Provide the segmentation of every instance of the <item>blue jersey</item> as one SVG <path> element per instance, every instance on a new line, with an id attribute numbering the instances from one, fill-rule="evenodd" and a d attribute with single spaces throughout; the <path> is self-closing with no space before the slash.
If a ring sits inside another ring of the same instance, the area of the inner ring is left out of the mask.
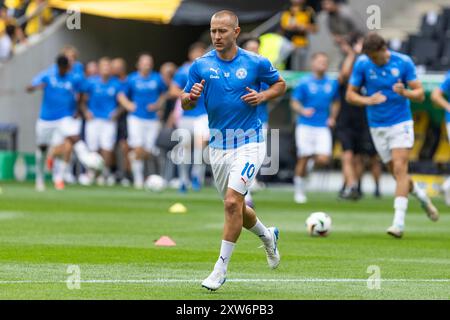
<path id="1" fill-rule="evenodd" d="M 111 119 L 112 114 L 116 109 L 118 104 L 117 101 L 117 95 L 123 89 L 120 83 L 116 78 L 111 78 L 104 82 L 100 76 L 96 76 L 89 78 L 83 85 L 81 91 L 89 95 L 88 106 L 89 110 L 93 113 L 94 118 L 107 119 Z"/>
<path id="2" fill-rule="evenodd" d="M 249 93 L 246 87 L 259 91 L 262 82 L 272 85 L 279 80 L 280 76 L 278 72 L 266 58 L 238 47 L 237 55 L 231 60 L 227 61 L 220 59 L 215 49 L 194 61 L 189 71 L 189 79 L 184 91 L 189 92 L 194 84 L 205 80 L 205 86 L 203 91 L 211 135 L 210 146 L 214 148 L 226 149 L 237 148 L 247 143 L 264 141 L 261 129 L 262 125 L 257 113 L 257 108 L 243 101 L 241 97 Z"/>
<path id="3" fill-rule="evenodd" d="M 316 78 L 313 74 L 303 77 L 300 82 L 294 90 L 292 94 L 292 98 L 298 101 L 306 108 L 311 108 L 315 110 L 311 117 L 307 117 L 299 115 L 297 117 L 297 124 L 300 124 L 317 127 L 327 127 L 327 120 L 330 115 L 330 109 L 333 102 L 339 99 L 338 80 L 331 79 L 325 75 L 322 79 Z"/>
<path id="4" fill-rule="evenodd" d="M 383 103 L 371 106 L 367 106 L 367 114 L 368 122 L 370 127 L 385 127 L 394 125 L 405 121 L 412 120 L 412 116 L 410 108 L 410 101 L 406 98 L 394 92 L 393 87 L 399 80 L 406 85 L 410 81 L 417 80 L 416 69 L 414 64 L 410 57 L 390 50 L 391 56 L 388 62 L 384 66 L 379 66 L 373 63 L 367 55 L 361 55 L 355 63 L 349 83 L 350 84 L 357 87 L 366 87 L 368 97 L 379 91 L 388 99 Z"/>
<path id="5" fill-rule="evenodd" d="M 446 94 L 448 100 L 450 101 L 450 70 L 446 75 L 444 82 L 440 85 L 440 90 L 441 88 L 442 92 Z M 450 123 L 450 112 L 446 110 L 445 112 L 446 122 L 449 123 Z"/>
<path id="6" fill-rule="evenodd" d="M 80 75 L 72 73 L 68 73 L 62 76 L 57 72 L 55 73 L 47 71 L 41 73 L 33 79 L 32 84 L 33 86 L 44 85 L 43 92 L 43 96 L 40 114 L 40 119 L 48 121 L 57 120 L 69 116 L 73 116 L 76 110 L 76 94 L 79 92 L 83 79 Z"/>
<path id="7" fill-rule="evenodd" d="M 188 81 L 189 71 L 190 66 L 191 67 L 192 63 L 184 63 L 178 70 L 175 74 L 173 80 L 174 84 L 176 84 L 179 88 L 183 89 L 186 85 Z M 183 112 L 183 116 L 188 117 L 197 117 L 206 114 L 206 112 L 203 95 L 201 95 L 197 102 L 195 107 L 191 110 L 184 110 Z"/>
<path id="8" fill-rule="evenodd" d="M 139 72 L 134 72 L 128 76 L 128 80 L 126 85 L 121 91 L 127 94 L 136 105 L 136 110 L 130 114 L 142 119 L 156 119 L 157 117 L 156 111 L 148 111 L 148 105 L 156 103 L 161 94 L 167 91 L 167 87 L 158 72 L 152 72 L 144 78 Z"/>
<path id="9" fill-rule="evenodd" d="M 260 104 L 257 106 L 257 112 L 258 116 L 262 123 L 266 123 L 267 124 L 269 120 L 268 111 L 267 106 L 268 108 L 268 104 L 269 103 L 265 102 Z M 260 91 L 263 91 L 268 89 L 270 87 L 265 83 L 261 83 Z"/>

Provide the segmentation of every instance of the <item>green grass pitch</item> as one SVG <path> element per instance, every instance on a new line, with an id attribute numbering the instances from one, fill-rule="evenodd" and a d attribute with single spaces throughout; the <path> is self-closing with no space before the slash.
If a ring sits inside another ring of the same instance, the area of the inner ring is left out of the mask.
<path id="1" fill-rule="evenodd" d="M 221 239 L 223 220 L 223 207 L 217 192 L 211 188 L 181 196 L 175 191 L 165 191 L 158 194 L 119 187 L 107 188 L 69 186 L 63 193 L 49 189 L 46 193 L 35 193 L 32 184 L 3 183 L 0 198 L 0 299 L 450 299 L 450 211 L 441 198 L 434 200 L 441 213 L 441 219 L 436 223 L 429 221 L 417 202 L 411 197 L 406 223 L 406 231 L 403 239 L 393 239 L 384 232 L 392 221 L 393 199 L 386 196 L 378 201 L 367 194 L 361 202 L 353 203 L 338 201 L 335 194 L 310 194 L 310 202 L 305 205 L 294 205 L 291 192 L 279 189 L 265 190 L 254 195 L 256 210 L 261 220 L 268 226 L 277 225 L 281 231 L 279 245 L 282 261 L 278 269 L 270 270 L 267 265 L 264 252 L 258 239 L 248 231 L 243 231 L 230 263 L 227 282 L 219 291 L 212 293 L 200 287 L 200 283 L 211 271 L 217 257 Z M 304 222 L 310 212 L 325 211 L 333 218 L 333 231 L 328 238 L 311 238 L 306 233 Z M 78 265 L 81 282 L 79 289 L 69 289 L 66 282 L 71 275 L 68 271 L 68 265 Z M 368 266 L 377 266 L 380 271 L 381 281 L 379 289 L 368 287 Z M 163 235 L 167 235 L 177 242 L 177 247 L 154 247 L 154 241 Z M 188 209 L 187 214 L 170 214 L 167 209 L 176 202 L 182 202 Z"/>

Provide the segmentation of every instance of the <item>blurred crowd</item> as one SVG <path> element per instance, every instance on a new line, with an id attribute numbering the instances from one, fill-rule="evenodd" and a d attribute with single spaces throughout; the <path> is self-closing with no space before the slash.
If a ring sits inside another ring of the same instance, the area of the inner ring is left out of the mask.
<path id="1" fill-rule="evenodd" d="M 336 45 L 341 47 L 349 44 L 350 39 L 356 34 L 363 35 L 366 29 L 361 18 L 356 12 L 342 0 L 323 0 L 319 1 L 297 0 L 291 0 L 290 7 L 281 12 L 279 23 L 273 31 L 264 34 L 260 36 L 261 46 L 261 54 L 269 58 L 274 65 L 280 69 L 297 70 L 295 71 L 305 70 L 307 59 L 310 55 L 310 39 L 311 35 L 317 33 L 319 28 L 317 18 L 318 10 L 322 11 L 327 19 L 326 24 L 333 39 Z"/>
<path id="2" fill-rule="evenodd" d="M 52 22 L 54 13 L 50 7 L 48 7 L 46 0 L 0 0 L 0 62 L 11 57 L 17 44 L 26 42 L 28 37 L 30 37 L 41 32 L 45 26 Z"/>

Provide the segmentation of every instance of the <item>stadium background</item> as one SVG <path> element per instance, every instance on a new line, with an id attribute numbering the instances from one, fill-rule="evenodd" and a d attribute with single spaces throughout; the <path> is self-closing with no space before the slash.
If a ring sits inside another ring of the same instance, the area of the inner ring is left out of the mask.
<path id="1" fill-rule="evenodd" d="M 209 41 L 208 26 L 210 15 L 219 8 L 232 8 L 240 16 L 243 32 L 262 34 L 275 30 L 279 19 L 279 12 L 289 6 L 289 1 L 258 1 L 255 7 L 255 1 L 221 1 L 217 2 L 190 0 L 180 1 L 133 1 L 133 6 L 125 5 L 123 1 L 49 1 L 47 5 L 59 10 L 52 22 L 41 32 L 31 36 L 26 43 L 17 45 L 13 57 L 0 65 L 0 120 L 1 128 L 0 179 L 14 179 L 14 165 L 18 160 L 27 163 L 27 179 L 33 179 L 34 122 L 38 115 L 40 103 L 40 94 L 26 95 L 23 90 L 33 76 L 50 65 L 59 49 L 66 44 L 71 44 L 78 48 L 80 53 L 79 61 L 86 62 L 104 56 L 123 56 L 127 61 L 130 69 L 133 65 L 137 54 L 142 51 L 151 51 L 155 58 L 155 70 L 165 61 L 172 61 L 180 66 L 185 59 L 187 46 L 198 40 Z M 429 97 L 432 90 L 442 81 L 445 69 L 448 65 L 448 55 L 449 31 L 445 31 L 450 24 L 449 8 L 445 9 L 445 1 L 350 1 L 346 3 L 363 19 L 367 17 L 366 8 L 372 4 L 380 6 L 382 27 L 380 33 L 390 39 L 390 43 L 401 51 L 412 54 L 419 66 L 420 76 L 426 89 L 427 97 L 425 103 L 412 105 L 415 119 L 415 134 L 416 140 L 411 157 L 411 168 L 414 173 L 435 174 L 449 173 L 450 149 L 446 136 L 442 109 L 433 106 Z M 283 100 L 270 104 L 270 128 L 279 128 L 281 132 L 280 149 L 281 170 L 277 176 L 266 177 L 266 181 L 280 181 L 289 182 L 295 161 L 293 134 L 294 126 L 294 117 L 288 105 L 290 90 Z M 309 55 L 316 51 L 325 51 L 331 56 L 331 71 L 336 71 L 342 58 L 339 50 L 334 44 L 325 22 L 324 14 L 319 11 L 318 18 L 319 32 L 310 36 Z M 81 10 L 81 29 L 69 30 L 66 25 L 67 17 L 63 10 L 70 9 L 73 4 Z M 425 14 L 437 10 L 442 13 L 440 21 L 443 32 L 437 35 L 427 28 Z M 291 89 L 304 73 L 292 71 L 282 71 Z M 334 145 L 334 168 L 339 169 L 340 145 L 338 141 Z M 320 1 L 308 1 L 316 10 L 320 10 Z M 434 50 L 428 41 L 438 45 Z M 431 180 L 432 185 L 441 181 Z"/>

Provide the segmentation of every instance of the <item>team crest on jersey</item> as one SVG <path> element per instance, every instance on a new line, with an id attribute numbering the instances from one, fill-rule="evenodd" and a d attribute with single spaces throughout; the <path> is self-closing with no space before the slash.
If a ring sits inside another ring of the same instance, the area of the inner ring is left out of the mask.
<path id="1" fill-rule="evenodd" d="M 312 94 L 316 94 L 318 92 L 318 88 L 316 84 L 314 83 L 310 83 L 308 87 L 309 87 L 309 89 Z"/>
<path id="2" fill-rule="evenodd" d="M 331 94 L 332 88 L 331 84 L 327 83 L 326 85 L 325 83 L 324 90 L 325 92 L 329 94 L 330 92 Z"/>
<path id="3" fill-rule="evenodd" d="M 110 88 L 107 90 L 107 94 L 110 96 L 116 95 L 115 94 L 115 88 Z"/>
<path id="4" fill-rule="evenodd" d="M 392 68 L 391 71 L 392 76 L 397 77 L 400 75 L 400 72 L 398 68 Z"/>
<path id="5" fill-rule="evenodd" d="M 247 70 L 244 68 L 239 68 L 236 72 L 236 77 L 239 79 L 245 79 L 247 75 Z"/>

